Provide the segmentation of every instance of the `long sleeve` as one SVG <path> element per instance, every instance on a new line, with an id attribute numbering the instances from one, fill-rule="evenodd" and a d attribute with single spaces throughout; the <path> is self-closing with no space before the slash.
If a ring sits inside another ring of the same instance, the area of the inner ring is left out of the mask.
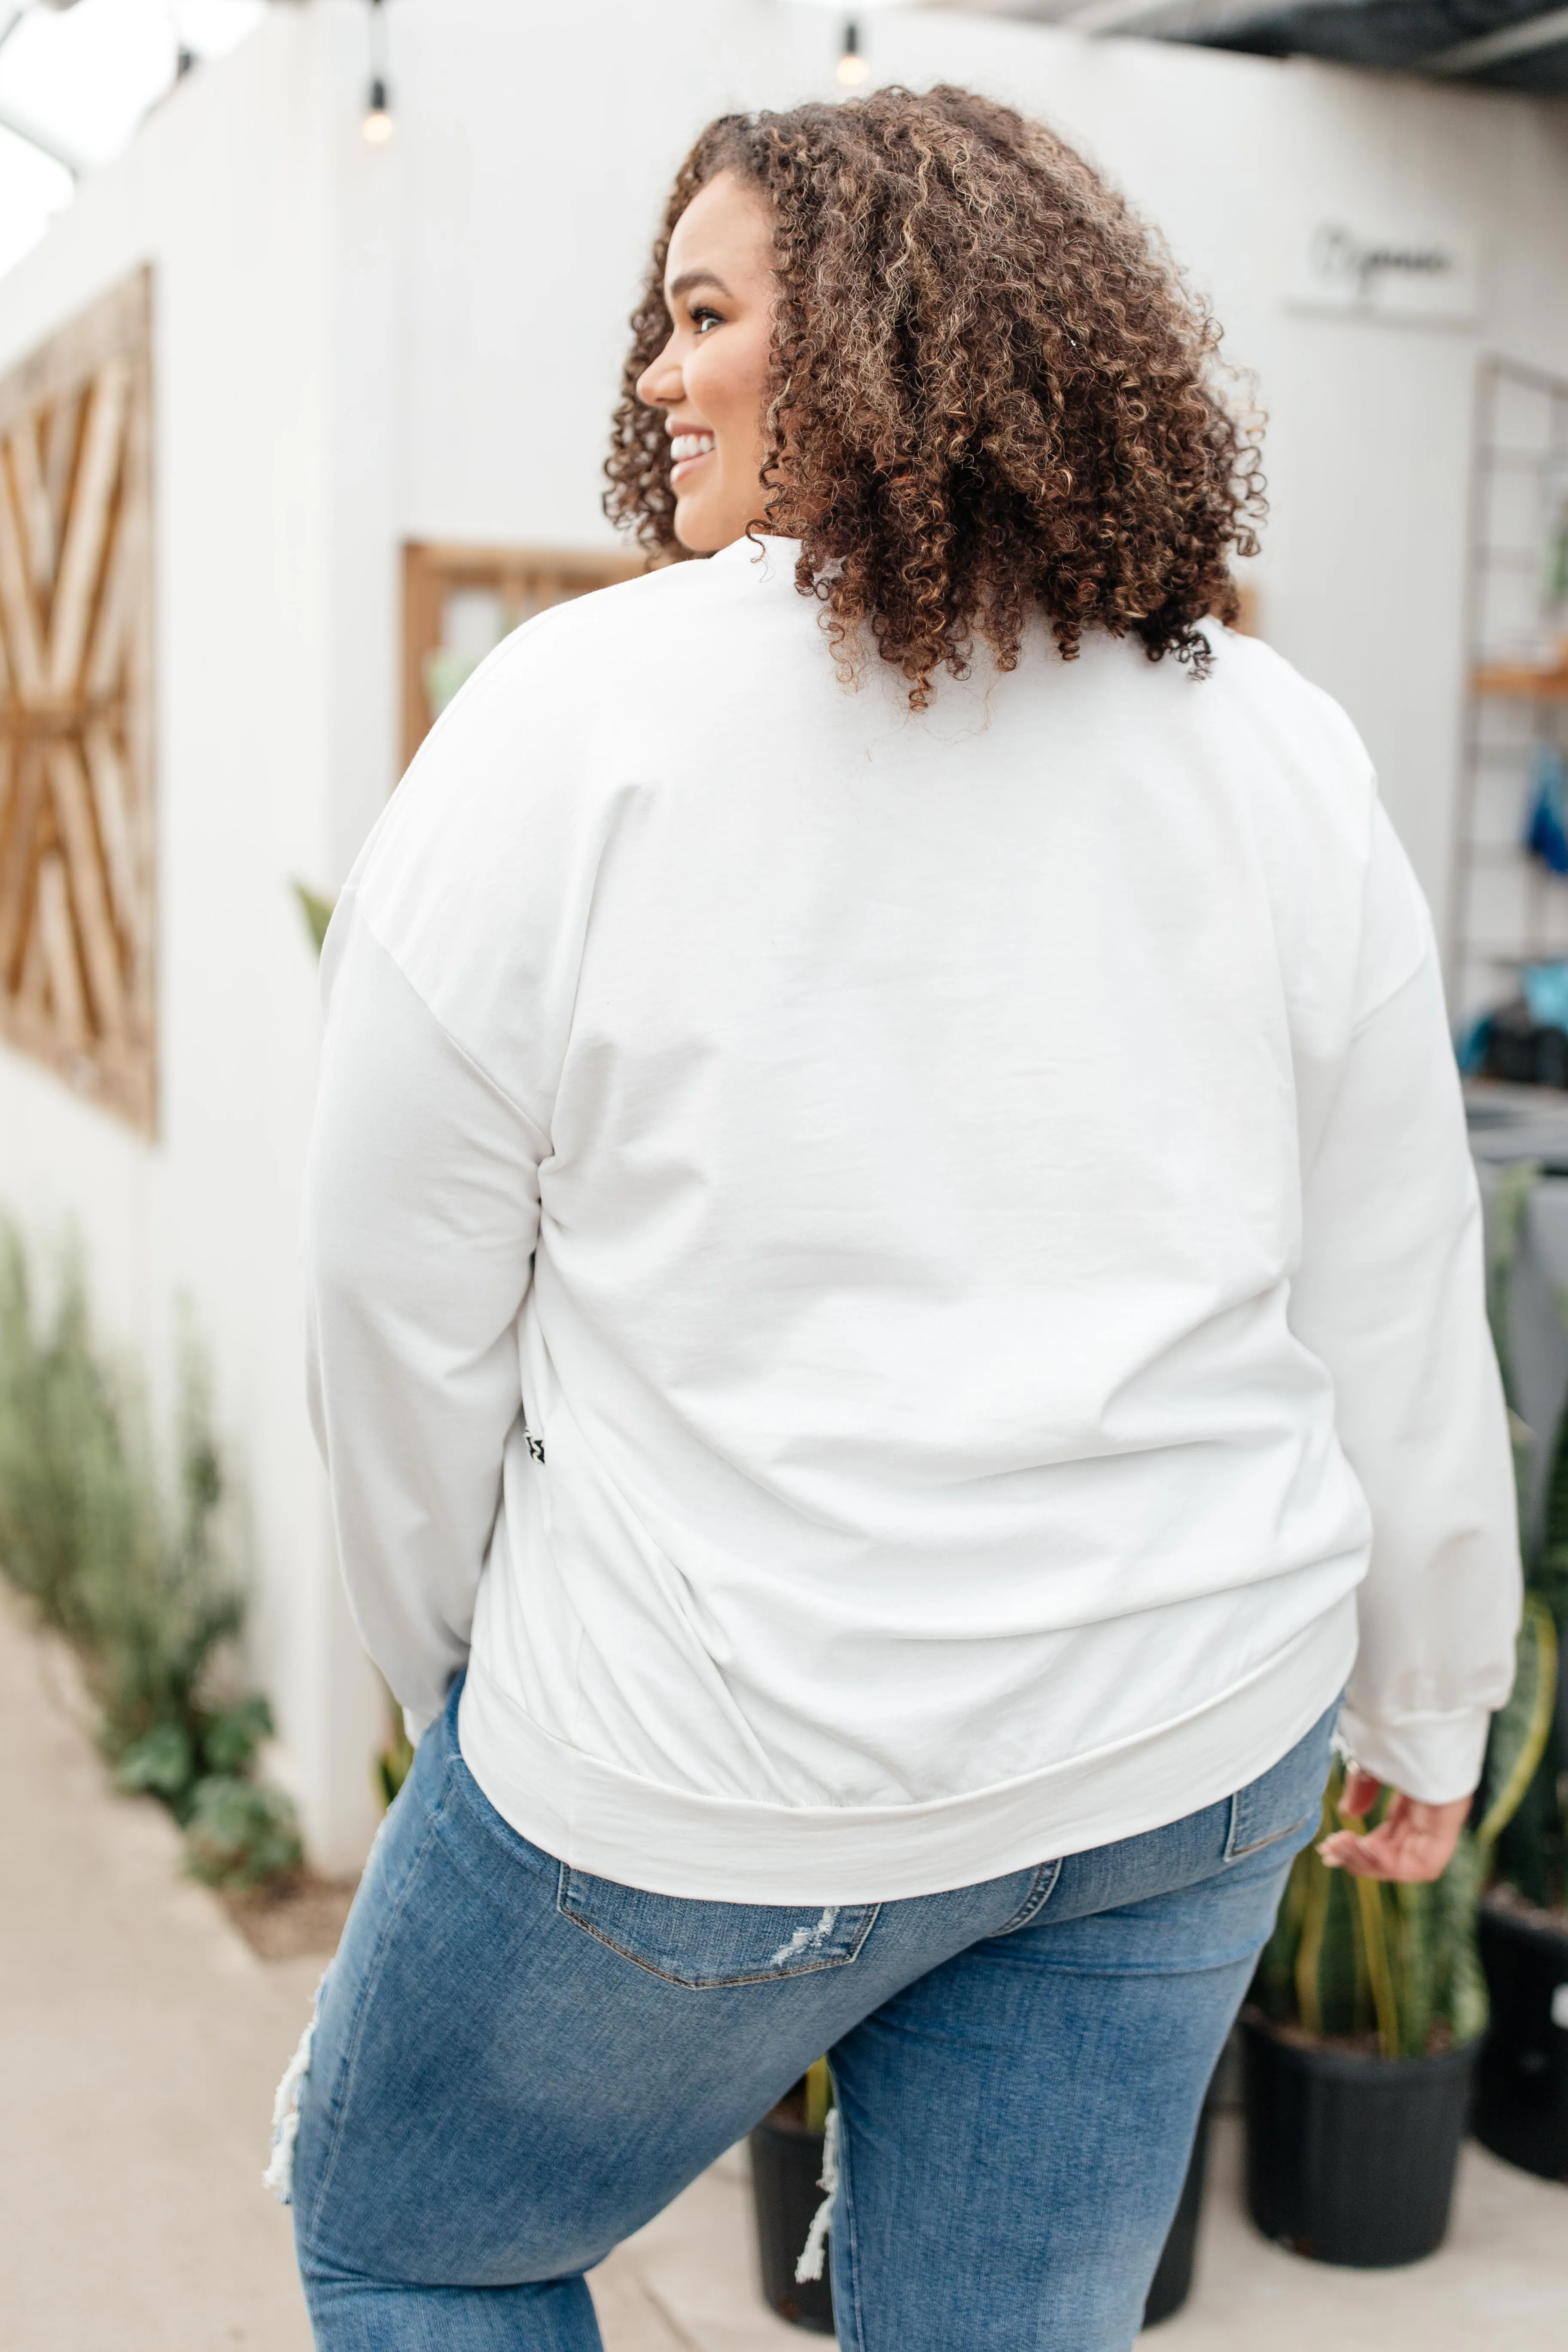
<path id="1" fill-rule="evenodd" d="M 321 1081 L 306 1187 L 305 1255 L 310 1414 L 330 1476 L 341 1563 L 361 1636 L 417 1729 L 434 1717 L 468 1653 L 475 1595 L 498 1507 L 505 1439 L 521 1406 L 516 1322 L 528 1289 L 538 1224 L 538 1163 L 543 1145 L 536 1127 L 457 1046 L 375 936 L 350 891 L 331 927 L 326 973 L 328 1012 Z"/>
<path id="2" fill-rule="evenodd" d="M 1402 854 L 1380 814 L 1368 887 L 1363 1005 L 1343 1069 L 1317 1135 L 1305 1176 L 1302 1262 L 1292 1289 L 1292 1327 L 1333 1376 L 1339 1438 L 1366 1495 L 1373 1524 L 1370 1570 L 1359 1593 L 1360 1647 L 1342 1724 L 1347 1746 L 1364 1767 L 1415 1798 L 1440 1803 L 1470 1792 L 1479 1777 L 1489 1713 L 1504 1702 L 1513 1677 L 1520 1580 L 1512 1470 L 1500 1379 L 1485 1316 L 1480 1213 L 1430 925 Z"/>

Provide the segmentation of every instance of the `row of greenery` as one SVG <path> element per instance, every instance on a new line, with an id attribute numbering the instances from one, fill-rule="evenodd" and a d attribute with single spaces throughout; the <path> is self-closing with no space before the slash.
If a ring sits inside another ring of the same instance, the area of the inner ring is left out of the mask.
<path id="1" fill-rule="evenodd" d="M 245 1596 L 224 1542 L 224 1482 L 201 1360 L 189 1339 L 183 1352 L 173 1490 L 160 1475 L 146 1402 L 135 1377 L 100 1351 L 91 1329 L 79 1253 L 63 1250 L 40 1301 L 19 1234 L 0 1225 L 0 1568 L 76 1649 L 98 1709 L 100 1742 L 121 1789 L 157 1796 L 183 1825 L 189 1868 L 219 1887 L 247 1887 L 300 1866 L 302 1848 L 290 1799 L 256 1776 L 258 1751 L 272 1728 L 267 1700 L 245 1686 L 237 1665 Z"/>

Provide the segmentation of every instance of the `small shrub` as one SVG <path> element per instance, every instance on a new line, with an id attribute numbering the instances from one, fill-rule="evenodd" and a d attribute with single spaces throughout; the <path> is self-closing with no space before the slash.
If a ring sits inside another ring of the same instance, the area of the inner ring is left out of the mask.
<path id="1" fill-rule="evenodd" d="M 122 1753 L 115 1774 L 116 1785 L 128 1793 L 149 1792 L 159 1796 L 177 1810 L 195 1785 L 197 1769 L 194 1746 L 186 1727 L 179 1723 L 163 1721 Z"/>
<path id="2" fill-rule="evenodd" d="M 268 1700 L 255 1693 L 209 1717 L 201 1737 L 202 1758 L 207 1772 L 219 1775 L 246 1775 L 262 1741 L 272 1734 L 273 1722 Z"/>
<path id="3" fill-rule="evenodd" d="M 223 1889 L 246 1889 L 301 1865 L 302 1850 L 291 1802 L 280 1790 L 227 1774 L 213 1774 L 202 1780 L 195 1788 L 186 1834 L 187 1864 L 193 1874 Z"/>
<path id="4" fill-rule="evenodd" d="M 26 1262 L 18 1236 L 8 1227 L 0 1232 L 0 1556 L 12 1580 L 32 1599 L 45 1621 L 87 1648 L 96 1645 L 95 1607 L 132 1560 L 138 1577 L 157 1542 L 153 1496 L 127 1446 L 124 1417 L 111 1383 L 91 1349 L 80 1263 L 73 1251 L 60 1265 L 54 1317 L 47 1329 L 37 1328 Z"/>
<path id="5" fill-rule="evenodd" d="M 174 1497 L 164 1499 L 139 1388 L 100 1353 L 93 1340 L 79 1254 L 73 1245 L 59 1258 L 48 1316 L 36 1307 L 24 1245 L 14 1229 L 0 1224 L 0 1567 L 79 1651 L 100 1713 L 99 1740 L 121 1789 L 157 1795 L 184 1823 L 205 1822 L 200 1874 L 209 1876 L 230 1830 L 235 1858 L 217 1883 L 247 1885 L 300 1861 L 289 1801 L 247 1778 L 272 1721 L 265 1698 L 235 1686 L 235 1646 L 244 1623 L 243 1593 L 226 1559 L 220 1533 L 225 1479 L 211 1430 L 207 1385 L 198 1356 L 187 1340 L 181 1366 Z M 236 1791 L 212 1797 L 204 1813 L 202 1790 Z"/>

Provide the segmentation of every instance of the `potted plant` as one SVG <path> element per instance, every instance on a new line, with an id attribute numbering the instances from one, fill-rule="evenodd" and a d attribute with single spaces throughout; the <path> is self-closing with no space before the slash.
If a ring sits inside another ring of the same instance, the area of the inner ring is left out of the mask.
<path id="1" fill-rule="evenodd" d="M 1555 1671 L 1554 1645 L 1543 1646 L 1541 1612 L 1530 1611 L 1521 1632 L 1514 1697 L 1495 1721 L 1479 1805 L 1447 1871 L 1432 1885 L 1387 1885 L 1327 1869 L 1312 1843 L 1298 1856 L 1242 2021 L 1247 2207 L 1263 2233 L 1318 2260 L 1362 2268 L 1413 2263 L 1436 2250 L 1446 2232 L 1458 2150 L 1467 2126 L 1479 2043 L 1488 2023 L 1487 1990 L 1476 1944 L 1480 1898 L 1497 1842 L 1536 1769 L 1543 1676 Z M 1336 1764 L 1324 1796 L 1322 1834 L 1338 1825 L 1345 1776 Z"/>
<path id="2" fill-rule="evenodd" d="M 764 2297 L 781 2316 L 804 2328 L 828 2336 L 834 2333 L 832 2296 L 826 2259 L 812 2263 L 807 2251 L 818 2252 L 823 2231 L 816 2227 L 827 2174 L 826 2126 L 833 2102 L 827 2061 L 817 2060 L 793 2090 L 758 2124 L 750 2136 L 754 2201 Z"/>
<path id="3" fill-rule="evenodd" d="M 1480 1905 L 1479 1948 L 1490 1995 L 1490 2023 L 1478 2063 L 1473 2129 L 1485 2146 L 1505 2159 L 1548 2178 L 1568 2180 L 1568 1409 L 1561 1412 L 1549 1459 L 1537 1465 L 1534 1436 L 1522 1412 L 1513 1373 L 1513 1323 L 1515 1274 L 1525 1214 L 1543 1171 L 1528 1161 L 1500 1170 L 1491 1186 L 1489 1264 L 1490 1318 L 1514 1429 L 1527 1587 L 1521 1675 L 1494 1734 L 1515 1757 L 1515 1801 L 1497 1840 L 1495 1876 Z"/>
<path id="4" fill-rule="evenodd" d="M 1533 1751 L 1538 1758 L 1499 1842 L 1497 1878 L 1481 1901 L 1479 1947 L 1490 1994 L 1491 2021 L 1479 2058 L 1473 2130 L 1494 2154 L 1543 2177 L 1568 2181 L 1568 1885 L 1565 1880 L 1563 1704 L 1560 1680 L 1562 1648 L 1545 1597 L 1535 1591 L 1526 1597 L 1542 1660 L 1532 1686 L 1519 1698 L 1521 1708 L 1534 1696 L 1532 1735 L 1522 1754 L 1521 1769 Z"/>
<path id="5" fill-rule="evenodd" d="M 826 2201 L 837 2173 L 828 2133 L 834 2096 L 826 2060 L 822 2058 L 752 2131 L 750 2143 L 760 2257 L 765 2299 L 781 2316 L 805 2329 L 829 2336 L 834 2333 L 833 2302 L 826 2258 Z M 1208 2104 L 1205 2100 L 1179 2204 L 1145 2305 L 1144 2326 L 1152 2326 L 1173 2315 L 1185 2301 L 1192 2279 L 1207 2151 Z"/>

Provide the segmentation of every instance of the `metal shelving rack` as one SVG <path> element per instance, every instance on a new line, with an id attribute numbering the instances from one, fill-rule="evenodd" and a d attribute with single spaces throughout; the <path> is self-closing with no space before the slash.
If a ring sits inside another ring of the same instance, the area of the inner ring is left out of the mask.
<path id="1" fill-rule="evenodd" d="M 1448 947 L 1449 1005 L 1459 1017 L 1504 995 L 1510 966 L 1568 957 L 1568 879 L 1553 877 L 1521 849 L 1535 746 L 1546 740 L 1568 755 L 1568 614 L 1553 614 L 1547 592 L 1547 539 L 1553 490 L 1568 474 L 1568 381 L 1508 360 L 1488 359 L 1480 369 L 1473 472 L 1468 627 L 1468 689 L 1456 821 Z"/>

